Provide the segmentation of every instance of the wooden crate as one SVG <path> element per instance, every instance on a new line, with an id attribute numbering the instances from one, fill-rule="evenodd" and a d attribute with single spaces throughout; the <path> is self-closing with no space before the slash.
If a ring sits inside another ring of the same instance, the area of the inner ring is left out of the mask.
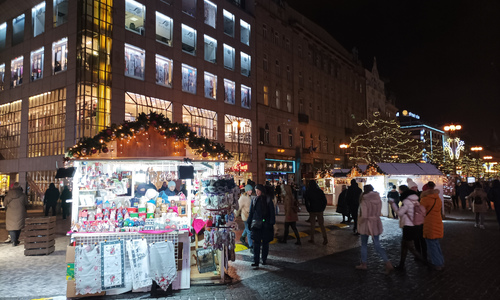
<path id="1" fill-rule="evenodd" d="M 27 256 L 42 255 L 46 255 L 50 254 L 55 251 L 55 246 L 52 246 L 48 248 L 32 249 L 25 249 L 24 251 L 24 255 Z"/>
<path id="2" fill-rule="evenodd" d="M 55 227 L 56 223 L 56 217 L 41 217 L 37 218 L 27 218 L 24 232 L 25 236 L 24 243 L 25 247 L 24 256 L 39 255 L 47 255 L 55 251 L 55 243 L 54 236 L 56 229 Z"/>
<path id="3" fill-rule="evenodd" d="M 55 245 L 55 240 L 51 239 L 53 240 L 47 241 L 37 242 L 33 242 L 29 243 L 25 242 L 25 249 L 28 250 L 44 248 L 49 248 Z"/>
<path id="4" fill-rule="evenodd" d="M 44 217 L 26 218 L 25 221 L 25 226 L 27 227 L 39 225 L 43 225 L 47 226 L 44 228 L 50 228 L 55 227 L 56 223 L 56 217 L 54 216 L 50 216 L 52 217 Z"/>

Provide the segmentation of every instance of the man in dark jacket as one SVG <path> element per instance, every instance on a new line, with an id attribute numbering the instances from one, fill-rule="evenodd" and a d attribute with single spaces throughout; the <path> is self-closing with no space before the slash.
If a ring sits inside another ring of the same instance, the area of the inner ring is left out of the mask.
<path id="1" fill-rule="evenodd" d="M 263 265 L 267 265 L 267 258 L 269 250 L 269 242 L 273 241 L 274 235 L 273 226 L 275 223 L 275 210 L 272 198 L 274 194 L 266 195 L 266 189 L 263 185 L 258 184 L 255 189 L 257 197 L 251 204 L 247 224 L 251 231 L 251 237 L 253 241 L 254 255 L 254 263 L 251 265 L 258 270 L 260 259 L 260 249 L 262 244 L 262 261 Z"/>
<path id="2" fill-rule="evenodd" d="M 67 217 L 69 214 L 69 203 L 66 202 L 66 200 L 72 199 L 72 193 L 69 189 L 68 186 L 65 185 L 62 192 L 60 197 L 61 201 L 62 211 L 63 215 L 63 219 L 66 219 L 66 215 Z"/>
<path id="3" fill-rule="evenodd" d="M 391 191 L 388 192 L 387 199 L 392 199 L 396 206 L 397 207 L 399 207 L 400 197 L 395 185 L 391 185 Z M 398 217 L 394 210 L 392 210 L 392 214 L 394 219 L 398 219 Z"/>
<path id="4" fill-rule="evenodd" d="M 317 183 L 313 179 L 309 183 L 309 187 L 304 195 L 306 208 L 310 215 L 311 233 L 309 242 L 314 243 L 315 224 L 317 219 L 319 225 L 323 236 L 323 245 L 326 245 L 328 242 L 326 232 L 324 225 L 324 218 L 323 213 L 326 207 L 327 203 L 326 197 L 323 191 L 318 187 Z"/>
<path id="5" fill-rule="evenodd" d="M 496 179 L 492 181 L 492 186 L 489 190 L 487 196 L 488 194 L 488 199 L 494 203 L 495 213 L 496 211 L 497 220 L 500 226 L 500 180 Z"/>
<path id="6" fill-rule="evenodd" d="M 349 216 L 349 212 L 346 199 L 347 190 L 347 186 L 346 185 L 342 185 L 342 191 L 339 196 L 338 199 L 336 212 L 342 214 L 342 220 L 341 224 L 345 224 L 348 223 Z"/>
<path id="7" fill-rule="evenodd" d="M 60 194 L 58 189 L 56 188 L 54 183 L 50 183 L 49 188 L 46 190 L 44 198 L 45 210 L 45 216 L 48 216 L 50 208 L 52 208 L 52 215 L 56 217 L 56 212 L 57 202 L 59 198 Z"/>
<path id="8" fill-rule="evenodd" d="M 354 222 L 354 224 L 353 231 L 355 235 L 358 235 L 357 231 L 357 227 L 358 211 L 360 198 L 362 191 L 359 187 L 355 179 L 352 179 L 346 195 L 347 204 L 349 209 L 350 217 Z"/>
<path id="9" fill-rule="evenodd" d="M 467 197 L 470 193 L 471 192 L 468 184 L 464 181 L 462 181 L 457 189 L 458 190 L 458 194 L 460 198 L 462 206 L 462 209 L 466 209 L 467 208 L 466 201 L 467 203 L 466 199 Z"/>

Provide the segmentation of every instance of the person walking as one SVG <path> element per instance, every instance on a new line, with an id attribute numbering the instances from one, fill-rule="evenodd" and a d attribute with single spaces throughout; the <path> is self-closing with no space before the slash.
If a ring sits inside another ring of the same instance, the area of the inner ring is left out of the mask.
<path id="1" fill-rule="evenodd" d="M 414 240 L 416 236 L 416 230 L 414 222 L 414 210 L 416 206 L 420 206 L 418 201 L 419 199 L 415 191 L 411 190 L 406 185 L 402 185 L 398 188 L 401 194 L 400 198 L 403 206 L 399 207 L 397 206 L 394 199 L 389 199 L 392 208 L 398 216 L 400 221 L 400 228 L 402 228 L 401 253 L 400 262 L 395 268 L 399 270 L 405 270 L 405 263 L 408 250 L 413 254 L 416 260 L 423 261 L 422 256 L 416 250 L 414 244 Z"/>
<path id="2" fill-rule="evenodd" d="M 323 213 L 326 208 L 327 202 L 324 192 L 320 189 L 315 180 L 311 180 L 309 183 L 309 187 L 304 195 L 306 208 L 309 213 L 310 217 L 310 223 L 311 233 L 309 242 L 314 244 L 315 223 L 317 219 L 317 221 L 322 233 L 323 239 L 323 245 L 327 245 L 328 241 L 324 224 L 324 218 Z"/>
<path id="3" fill-rule="evenodd" d="M 368 184 L 364 186 L 364 190 L 361 199 L 359 215 L 359 226 L 358 230 L 361 235 L 361 261 L 360 265 L 356 266 L 356 269 L 361 270 L 367 270 L 367 244 L 369 236 L 371 236 L 376 250 L 383 260 L 385 264 L 385 270 L 387 275 L 394 269 L 379 241 L 379 237 L 383 230 L 383 226 L 380 217 L 382 202 L 379 193 L 374 191 L 373 186 Z"/>
<path id="4" fill-rule="evenodd" d="M 468 184 L 464 181 L 461 181 L 459 187 L 457 188 L 459 197 L 461 201 L 462 208 L 463 210 L 467 209 L 466 201 L 467 197 L 469 194 L 469 188 Z"/>
<path id="5" fill-rule="evenodd" d="M 488 193 L 488 199 L 493 202 L 497 218 L 497 221 L 499 225 L 499 230 L 500 228 L 500 180 L 496 179 L 492 181 L 492 186 L 490 189 Z"/>
<path id="6" fill-rule="evenodd" d="M 339 194 L 336 212 L 342 214 L 342 220 L 341 224 L 345 224 L 348 223 L 349 217 L 349 212 L 347 204 L 346 196 L 347 192 L 347 187 L 346 185 L 342 185 L 342 190 L 340 194 Z"/>
<path id="7" fill-rule="evenodd" d="M 349 224 L 352 218 L 354 222 L 353 232 L 355 235 L 359 235 L 357 228 L 358 228 L 358 210 L 359 206 L 360 198 L 362 191 L 359 187 L 355 179 L 351 179 L 351 184 L 347 190 L 346 197 L 349 212 L 350 216 L 348 222 Z"/>
<path id="8" fill-rule="evenodd" d="M 423 186 L 421 196 L 420 204 L 424 206 L 426 210 L 426 215 L 423 228 L 423 236 L 425 239 L 430 261 L 433 269 L 440 271 L 444 269 L 444 259 L 439 240 L 443 238 L 444 234 L 444 231 L 441 212 L 442 205 L 442 201 L 439 195 L 439 190 L 435 189 L 435 182 L 430 181 Z"/>
<path id="9" fill-rule="evenodd" d="M 239 208 L 236 213 L 236 217 L 241 215 L 242 221 L 244 222 L 245 228 L 241 237 L 240 240 L 242 244 L 249 248 L 253 254 L 253 243 L 251 237 L 251 233 L 247 222 L 249 215 L 252 199 L 251 201 L 251 196 L 253 191 L 253 187 L 249 184 L 247 184 L 244 189 L 245 192 L 241 195 L 238 201 Z M 248 242 L 249 243 L 245 242 L 247 237 Z"/>
<path id="10" fill-rule="evenodd" d="M 45 216 L 48 216 L 50 208 L 51 210 L 52 208 L 52 216 L 56 216 L 56 212 L 57 202 L 60 196 L 59 190 L 56 188 L 54 183 L 50 183 L 49 187 L 46 191 L 44 196 L 45 212 Z"/>
<path id="11" fill-rule="evenodd" d="M 483 189 L 481 182 L 476 182 L 474 191 L 470 194 L 469 194 L 468 198 L 472 201 L 473 205 L 472 206 L 472 210 L 475 215 L 475 223 L 474 227 L 477 228 L 485 229 L 484 222 L 484 215 L 488 210 L 489 205 L 488 204 L 489 200 L 488 199 L 487 194 Z"/>
<path id="12" fill-rule="evenodd" d="M 293 193 L 291 186 L 287 185 L 282 185 L 281 190 L 282 195 L 281 199 L 283 200 L 284 204 L 285 216 L 284 231 L 284 235 L 282 240 L 280 240 L 280 243 L 287 243 L 287 240 L 289 232 L 289 227 L 291 227 L 296 237 L 296 245 L 301 245 L 300 236 L 296 226 L 296 222 L 298 221 L 298 216 L 299 206 L 298 201 L 294 198 Z"/>
<path id="13" fill-rule="evenodd" d="M 392 214 L 394 219 L 397 219 L 398 217 L 396 213 L 397 209 L 395 210 L 394 211 L 394 207 L 399 208 L 400 197 L 395 185 L 391 185 L 391 191 L 387 194 L 387 198 L 390 202 L 392 199 L 392 203 L 394 203 L 394 205 L 391 204 L 392 210 Z"/>
<path id="14" fill-rule="evenodd" d="M 63 218 L 64 220 L 69 214 L 69 205 L 66 201 L 69 199 L 72 199 L 72 193 L 69 189 L 68 186 L 65 185 L 62 192 L 60 197 L 61 201 L 62 210 Z"/>
<path id="15" fill-rule="evenodd" d="M 5 197 L 4 202 L 6 209 L 6 229 L 9 233 L 11 242 L 14 247 L 20 244 L 19 239 L 21 231 L 24 228 L 27 211 L 28 200 L 26 194 L 24 194 L 22 189 L 19 183 L 15 182 Z"/>
<path id="16" fill-rule="evenodd" d="M 259 268 L 261 248 L 262 244 L 262 261 L 263 265 L 267 265 L 267 258 L 269 250 L 269 244 L 273 239 L 273 226 L 275 223 L 275 210 L 273 202 L 271 200 L 272 194 L 269 198 L 266 194 L 266 189 L 263 185 L 259 184 L 256 187 L 256 193 L 257 197 L 251 205 L 248 219 L 246 220 L 251 231 L 251 236 L 253 240 L 254 256 L 254 262 L 252 265 L 255 269 Z"/>

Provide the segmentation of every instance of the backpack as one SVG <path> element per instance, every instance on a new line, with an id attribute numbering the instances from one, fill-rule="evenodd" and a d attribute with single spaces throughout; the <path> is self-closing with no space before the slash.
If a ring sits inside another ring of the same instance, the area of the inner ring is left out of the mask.
<path id="1" fill-rule="evenodd" d="M 483 201 L 482 202 L 482 197 L 480 195 L 476 195 L 473 200 L 474 204 L 479 205 L 481 205 Z"/>
<path id="2" fill-rule="evenodd" d="M 414 203 L 414 208 L 413 223 L 415 226 L 423 224 L 426 214 L 425 206 L 424 208 L 418 201 L 412 201 L 413 205 Z"/>

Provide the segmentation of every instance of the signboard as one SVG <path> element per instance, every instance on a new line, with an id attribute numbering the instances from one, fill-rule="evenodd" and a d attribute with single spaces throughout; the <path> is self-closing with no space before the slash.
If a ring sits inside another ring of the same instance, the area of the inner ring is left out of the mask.
<path id="1" fill-rule="evenodd" d="M 266 159 L 266 172 L 274 172 L 291 173 L 295 173 L 295 161 L 284 160 L 270 159 Z"/>

